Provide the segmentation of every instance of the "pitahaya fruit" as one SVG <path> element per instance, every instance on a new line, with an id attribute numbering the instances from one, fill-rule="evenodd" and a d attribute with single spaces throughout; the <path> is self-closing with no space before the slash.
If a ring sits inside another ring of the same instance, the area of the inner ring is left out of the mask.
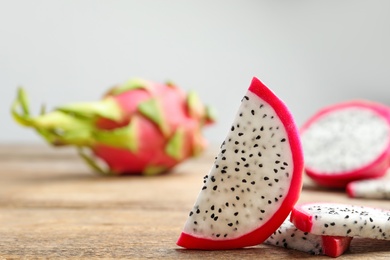
<path id="1" fill-rule="evenodd" d="M 318 184 L 327 187 L 340 188 L 344 188 L 350 181 L 383 176 L 386 172 L 390 164 L 390 110 L 383 105 L 366 101 L 350 101 L 327 107 L 319 111 L 304 124 L 301 130 L 301 139 L 305 157 L 305 170 L 308 176 Z"/>
<path id="2" fill-rule="evenodd" d="M 332 257 L 337 257 L 344 253 L 349 248 L 352 237 L 326 236 L 316 235 L 306 232 L 304 232 L 296 228 L 287 218 L 283 223 L 265 242 L 265 244 L 273 245 L 290 249 L 292 249 L 309 253 L 313 255 L 326 255 Z"/>
<path id="3" fill-rule="evenodd" d="M 19 90 L 18 97 L 12 108 L 12 113 L 15 119 L 23 125 L 35 128 L 49 143 L 56 146 L 73 145 L 79 148 L 81 155 L 89 165 L 99 172 L 117 174 L 139 174 L 152 175 L 165 172 L 184 160 L 201 152 L 206 147 L 206 142 L 201 132 L 202 127 L 213 121 L 212 109 L 203 105 L 194 92 L 185 93 L 178 87 L 172 84 L 162 84 L 140 79 L 132 79 L 125 83 L 110 89 L 101 101 L 69 104 L 58 108 L 48 114 L 43 111 L 41 115 L 34 118 L 30 116 L 26 96 L 23 90 Z M 106 170 L 95 159 L 101 158 L 107 165 Z M 91 153 L 86 153 L 84 148 L 90 149 Z"/>
<path id="4" fill-rule="evenodd" d="M 354 198 L 377 199 L 390 199 L 390 179 L 386 178 L 377 178 L 375 179 L 371 179 L 355 181 L 348 183 L 346 189 L 348 196 Z"/>
<path id="5" fill-rule="evenodd" d="M 261 244 L 283 223 L 299 196 L 302 184 L 303 158 L 298 130 L 291 114 L 283 102 L 270 90 L 257 79 L 253 78 L 250 86 L 242 101 L 230 130 L 222 145 L 209 174 L 204 177 L 204 183 L 177 243 L 184 248 L 212 250 L 239 248 Z"/>
<path id="6" fill-rule="evenodd" d="M 386 240 L 390 240 L 390 211 L 382 209 L 369 207 L 334 203 L 306 203 L 308 204 L 296 205 L 292 211 L 290 220 L 296 227 L 304 232 L 309 232 L 318 235 L 338 236 L 357 237 Z"/>

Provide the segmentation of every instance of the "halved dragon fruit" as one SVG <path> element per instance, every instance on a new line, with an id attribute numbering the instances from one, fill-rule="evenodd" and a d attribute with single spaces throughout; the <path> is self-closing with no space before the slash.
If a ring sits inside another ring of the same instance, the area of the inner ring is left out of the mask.
<path id="1" fill-rule="evenodd" d="M 386 178 L 377 178 L 375 179 L 371 179 L 355 181 L 348 183 L 346 189 L 348 196 L 354 198 L 377 199 L 390 199 L 390 179 Z"/>
<path id="2" fill-rule="evenodd" d="M 305 158 L 305 168 L 307 175 L 313 179 L 317 184 L 328 187 L 340 188 L 344 188 L 348 182 L 355 180 L 378 177 L 384 175 L 390 164 L 390 110 L 383 105 L 365 101 L 351 101 L 330 106 L 323 109 L 317 113 L 304 124 L 301 130 L 301 137 Z"/>
<path id="3" fill-rule="evenodd" d="M 253 78 L 250 87 L 243 99 L 233 123 L 210 172 L 205 176 L 200 193 L 190 213 L 182 233 L 177 241 L 178 245 L 186 248 L 211 250 L 239 248 L 261 244 L 283 223 L 299 196 L 302 184 L 303 158 L 298 130 L 291 114 L 283 102 L 271 91 L 256 78 Z"/>
<path id="4" fill-rule="evenodd" d="M 136 174 L 153 175 L 165 172 L 186 159 L 198 154 L 205 148 L 206 142 L 201 132 L 202 128 L 213 121 L 214 117 L 211 109 L 203 105 L 193 91 L 186 94 L 183 90 L 171 83 L 162 84 L 140 79 L 132 79 L 109 90 L 101 101 L 77 103 L 62 106 L 49 113 L 43 111 L 41 115 L 36 117 L 31 117 L 29 112 L 26 95 L 21 88 L 18 93 L 18 97 L 12 106 L 12 113 L 16 121 L 25 126 L 34 128 L 51 144 L 56 146 L 71 145 L 78 147 L 80 154 L 91 167 L 98 172 L 116 174 Z M 103 160 L 108 167 L 103 167 L 98 162 L 97 157 Z M 91 152 L 86 154 L 85 149 Z"/>
<path id="5" fill-rule="evenodd" d="M 349 248 L 352 238 L 350 237 L 328 236 L 323 236 L 301 231 L 294 226 L 289 220 L 288 217 L 283 223 L 265 242 L 265 244 L 273 245 L 286 248 L 291 249 L 297 250 L 309 253 L 313 255 L 326 255 L 332 257 L 337 257 L 343 254 Z"/>
<path id="6" fill-rule="evenodd" d="M 292 211 L 290 220 L 296 227 L 304 232 L 309 232 L 318 235 L 338 236 L 357 237 L 377 239 L 390 240 L 390 211 L 382 209 L 369 207 L 343 204 L 333 203 L 306 203 L 308 204 L 296 205 Z"/>

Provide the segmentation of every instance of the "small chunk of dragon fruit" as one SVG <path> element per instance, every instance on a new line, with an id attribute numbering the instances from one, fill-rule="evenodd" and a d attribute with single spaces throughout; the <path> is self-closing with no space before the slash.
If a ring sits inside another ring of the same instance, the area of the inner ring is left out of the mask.
<path id="1" fill-rule="evenodd" d="M 346 190 L 349 197 L 353 198 L 376 199 L 390 200 L 390 178 L 377 178 L 375 179 L 371 179 L 355 181 L 348 183 Z"/>
<path id="2" fill-rule="evenodd" d="M 283 223 L 265 242 L 265 244 L 273 245 L 286 248 L 305 252 L 314 255 L 326 255 L 332 257 L 337 257 L 343 254 L 349 247 L 352 237 L 326 236 L 317 235 L 310 233 L 301 231 L 292 224 L 288 217 Z"/>
<path id="3" fill-rule="evenodd" d="M 183 230 L 177 242 L 179 246 L 191 249 L 204 249 L 211 250 L 240 248 L 260 244 L 270 236 L 283 222 L 290 212 L 300 194 L 302 183 L 303 157 L 298 130 L 291 114 L 284 103 L 269 89 L 255 77 L 242 101 L 230 130 L 222 145 L 209 174 L 204 177 L 203 184 L 197 199 L 189 215 Z"/>
<path id="4" fill-rule="evenodd" d="M 309 232 L 317 235 L 338 236 L 356 237 L 387 240 L 390 240 L 390 211 L 384 209 L 374 208 L 363 206 L 333 203 L 306 203 L 308 204 L 296 205 L 292 211 L 290 220 L 296 227 L 304 232 Z"/>

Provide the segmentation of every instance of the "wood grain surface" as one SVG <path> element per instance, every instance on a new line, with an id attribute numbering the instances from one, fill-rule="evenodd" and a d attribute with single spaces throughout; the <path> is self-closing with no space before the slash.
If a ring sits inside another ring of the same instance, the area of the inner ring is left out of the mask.
<path id="1" fill-rule="evenodd" d="M 73 149 L 56 149 L 41 145 L 4 145 L 0 146 L 0 259 L 53 259 L 57 258 L 76 259 L 112 258 L 131 259 L 240 259 L 326 259 L 326 256 L 313 256 L 302 252 L 264 245 L 239 250 L 213 251 L 185 250 L 175 244 L 202 184 L 202 177 L 208 173 L 217 150 L 212 148 L 200 157 L 183 163 L 169 174 L 155 177 L 103 177 L 91 172 L 77 156 Z M 306 179 L 300 202 L 322 201 L 342 202 L 379 207 L 390 209 L 390 201 L 349 199 L 344 192 L 319 189 L 314 186 Z M 390 241 L 371 240 L 354 238 L 350 250 L 338 259 L 390 259 Z"/>

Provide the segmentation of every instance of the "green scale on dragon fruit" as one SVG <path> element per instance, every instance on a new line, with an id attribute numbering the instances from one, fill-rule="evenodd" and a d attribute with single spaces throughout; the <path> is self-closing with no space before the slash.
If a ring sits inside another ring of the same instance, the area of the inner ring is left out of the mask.
<path id="1" fill-rule="evenodd" d="M 309 204 L 296 205 L 292 211 L 290 220 L 297 228 L 305 232 L 309 232 L 318 235 L 339 236 L 358 237 L 375 239 L 390 240 L 390 211 L 383 209 L 344 204 L 332 203 L 307 203 Z"/>
<path id="2" fill-rule="evenodd" d="M 329 236 L 325 236 L 317 235 L 302 231 L 298 229 L 290 222 L 288 217 L 283 223 L 264 243 L 267 244 L 300 251 L 308 253 L 314 255 L 326 255 L 332 257 L 337 257 L 343 254 L 347 250 L 348 250 L 352 239 L 351 237 Z"/>
<path id="3" fill-rule="evenodd" d="M 327 187 L 338 188 L 344 188 L 350 181 L 383 176 L 386 172 L 390 163 L 390 109 L 381 104 L 360 100 L 358 101 L 351 101 L 329 106 L 319 111 L 304 124 L 301 130 L 301 137 L 305 158 L 305 170 L 308 176 L 312 178 L 317 184 Z"/>
<path id="4" fill-rule="evenodd" d="M 233 123 L 209 173 L 204 178 L 202 187 L 194 206 L 190 212 L 182 233 L 177 242 L 178 245 L 187 248 L 212 250 L 238 248 L 260 244 L 270 236 L 283 222 L 298 199 L 301 190 L 303 165 L 303 157 L 298 130 L 291 114 L 284 103 L 270 90 L 255 77 L 241 103 Z"/>

